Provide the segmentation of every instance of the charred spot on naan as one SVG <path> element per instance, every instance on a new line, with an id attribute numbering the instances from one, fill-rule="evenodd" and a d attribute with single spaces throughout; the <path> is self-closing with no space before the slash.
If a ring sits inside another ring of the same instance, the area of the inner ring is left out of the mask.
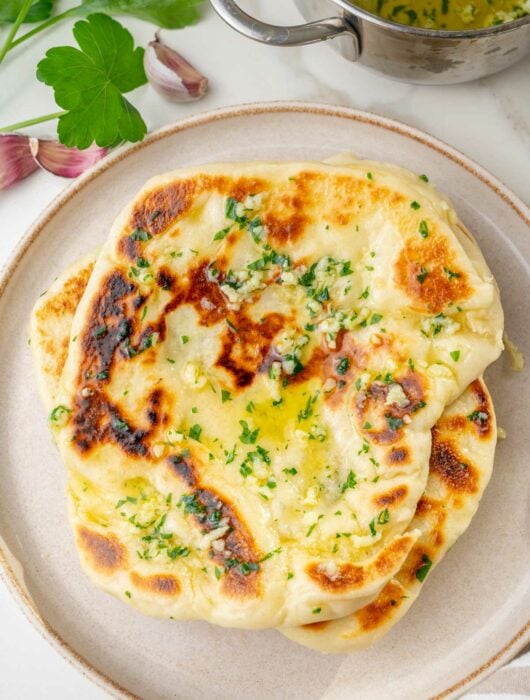
<path id="1" fill-rule="evenodd" d="M 222 527 L 227 528 L 217 540 L 224 542 L 221 550 L 210 547 L 209 554 L 212 561 L 224 568 L 226 572 L 222 579 L 221 588 L 226 595 L 238 598 L 258 596 L 260 589 L 259 579 L 261 554 L 255 543 L 250 530 L 235 505 L 217 491 L 202 485 L 199 467 L 194 462 L 187 452 L 183 454 L 170 456 L 167 460 L 172 474 L 185 483 L 192 491 L 182 497 L 179 504 L 196 525 L 205 534 Z"/>
<path id="2" fill-rule="evenodd" d="M 476 493 L 479 485 L 479 475 L 477 469 L 469 460 L 461 455 L 453 439 L 449 435 L 440 440 L 437 425 L 432 430 L 432 442 L 431 455 L 429 464 L 430 472 L 440 478 L 444 484 L 450 491 L 458 493 Z"/>
<path id="3" fill-rule="evenodd" d="M 405 446 L 395 446 L 388 451 L 386 455 L 386 462 L 392 466 L 399 465 L 407 463 L 410 459 L 410 454 L 409 449 Z"/>
<path id="4" fill-rule="evenodd" d="M 248 387 L 253 381 L 256 375 L 261 371 L 275 335 L 284 327 L 287 318 L 279 313 L 272 313 L 268 314 L 257 322 L 252 320 L 243 310 L 237 313 L 231 312 L 227 317 L 227 325 L 221 336 L 221 351 L 214 365 L 223 369 L 229 374 L 234 388 L 240 388 Z"/>
<path id="5" fill-rule="evenodd" d="M 474 410 L 467 416 L 467 420 L 471 422 L 478 433 L 480 438 L 487 438 L 491 436 L 492 432 L 492 427 L 493 409 L 490 398 L 484 388 L 483 381 L 476 379 L 470 386 L 476 404 Z"/>
<path id="6" fill-rule="evenodd" d="M 301 627 L 305 630 L 312 632 L 317 632 L 322 631 L 329 627 L 333 622 L 330 620 L 322 620 L 324 621 L 315 622 L 302 625 Z"/>
<path id="7" fill-rule="evenodd" d="M 149 192 L 135 205 L 131 217 L 130 230 L 140 229 L 152 235 L 156 235 L 170 226 L 174 221 L 187 212 L 193 202 L 193 198 L 197 191 L 198 183 L 195 179 L 185 179 L 172 182 Z"/>
<path id="8" fill-rule="evenodd" d="M 411 420 L 410 416 L 425 406 L 426 388 L 426 379 L 416 372 L 410 370 L 402 377 L 376 379 L 366 388 L 361 390 L 353 397 L 358 424 L 362 432 L 375 442 L 379 444 L 392 444 L 399 440 L 402 436 L 404 425 Z M 393 385 L 398 385 L 408 402 L 405 406 L 401 406 L 394 402 L 388 404 L 387 399 Z"/>
<path id="9" fill-rule="evenodd" d="M 383 589 L 374 601 L 360 609 L 355 613 L 355 617 L 364 631 L 371 631 L 384 626 L 403 603 L 406 597 L 406 590 L 396 581 L 390 581 Z"/>
<path id="10" fill-rule="evenodd" d="M 400 485 L 384 493 L 376 495 L 373 500 L 376 507 L 380 508 L 393 507 L 397 506 L 408 494 L 408 489 L 406 485 Z"/>
<path id="11" fill-rule="evenodd" d="M 152 190 L 143 195 L 142 199 L 135 204 L 130 218 L 129 227 L 130 232 L 140 229 L 152 235 L 157 235 L 175 223 L 191 209 L 200 194 L 216 193 L 233 197 L 239 201 L 244 200 L 247 196 L 261 192 L 267 185 L 266 181 L 259 178 L 243 177 L 235 179 L 228 176 L 201 174 L 191 178 L 174 181 Z M 127 254 L 127 243 L 120 243 L 121 252 Z M 130 251 L 135 252 L 137 247 Z"/>
<path id="12" fill-rule="evenodd" d="M 450 303 L 455 303 L 466 298 L 471 294 L 472 290 L 467 281 L 465 273 L 455 265 L 454 255 L 449 249 L 447 242 L 438 235 L 435 229 L 430 226 L 427 237 L 423 238 L 418 234 L 419 241 L 409 239 L 403 247 L 395 264 L 394 273 L 396 284 L 402 288 L 410 299 L 412 308 L 418 310 L 433 313 L 439 313 Z"/>
<path id="13" fill-rule="evenodd" d="M 91 530 L 83 526 L 79 526 L 77 530 L 77 536 L 78 545 L 82 552 L 90 561 L 94 569 L 100 573 L 107 574 L 111 574 L 124 567 L 127 561 L 127 554 L 125 548 L 114 534 L 102 534 Z"/>
<path id="14" fill-rule="evenodd" d="M 130 579 L 134 586 L 139 589 L 148 593 L 152 593 L 165 596 L 176 596 L 181 592 L 181 587 L 177 577 L 171 574 L 155 574 L 143 576 L 134 571 L 130 572 Z"/>

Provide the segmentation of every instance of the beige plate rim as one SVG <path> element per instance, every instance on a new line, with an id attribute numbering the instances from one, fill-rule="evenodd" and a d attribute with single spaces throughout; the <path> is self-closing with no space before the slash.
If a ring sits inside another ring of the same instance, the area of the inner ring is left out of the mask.
<path id="1" fill-rule="evenodd" d="M 29 228 L 0 272 L 0 297 L 27 250 L 60 208 L 100 174 L 138 150 L 146 148 L 169 135 L 211 122 L 234 117 L 278 112 L 315 114 L 323 116 L 337 117 L 360 122 L 395 132 L 425 145 L 452 160 L 477 178 L 513 209 L 523 222 L 530 226 L 530 209 L 500 181 L 483 168 L 456 149 L 429 134 L 394 120 L 364 111 L 321 103 L 297 101 L 279 101 L 237 105 L 200 113 L 176 122 L 151 133 L 142 142 L 118 151 L 102 160 L 58 195 Z M 12 594 L 30 623 L 63 657 L 98 686 L 117 698 L 138 698 L 94 667 L 68 644 L 61 637 L 41 616 L 25 589 L 24 583 L 16 574 L 1 543 L 0 537 L 0 577 Z M 431 699 L 438 700 L 458 696 L 516 655 L 530 640 L 530 618 L 514 635 L 511 640 L 473 671 Z"/>

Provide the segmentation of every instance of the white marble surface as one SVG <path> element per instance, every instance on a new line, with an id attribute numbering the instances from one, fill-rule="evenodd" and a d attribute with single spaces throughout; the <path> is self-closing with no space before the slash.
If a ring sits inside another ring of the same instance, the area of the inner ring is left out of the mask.
<path id="1" fill-rule="evenodd" d="M 444 87 L 414 86 L 393 82 L 347 62 L 323 44 L 295 49 L 282 49 L 258 45 L 237 35 L 208 10 L 201 24 L 181 31 L 166 32 L 165 36 L 211 79 L 211 92 L 202 102 L 184 106 L 169 105 L 146 86 L 131 94 L 131 100 L 140 110 L 151 130 L 195 112 L 238 103 L 265 100 L 303 99 L 350 106 L 371 111 L 394 118 L 431 133 L 459 149 L 491 171 L 530 205 L 530 57 L 502 74 L 470 84 Z M 58 655 L 31 626 L 5 588 L 0 583 L 0 698 L 13 699 L 75 697 L 79 700 L 99 700 L 108 697 Z M 71 43 L 70 21 L 42 35 L 23 50 L 13 51 L 0 68 L 0 125 L 55 111 L 51 91 L 34 79 L 34 67 L 49 46 Z M 13 248 L 37 214 L 64 188 L 67 182 L 40 172 L 10 190 L 0 193 L 0 266 L 7 260 Z M 241 0 L 241 5 L 267 20 L 285 24 L 300 22 L 300 16 L 289 0 Z M 138 43 L 146 44 L 153 34 L 151 25 L 131 20 L 122 20 L 133 32 Z M 33 129 L 35 135 L 53 135 L 54 125 L 49 122 Z M 74 3 L 58 2 L 61 9 Z"/>

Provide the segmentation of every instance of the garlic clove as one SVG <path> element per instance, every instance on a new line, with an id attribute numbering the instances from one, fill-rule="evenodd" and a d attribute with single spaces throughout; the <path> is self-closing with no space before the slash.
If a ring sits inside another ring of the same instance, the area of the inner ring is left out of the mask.
<path id="1" fill-rule="evenodd" d="M 44 169 L 56 175 L 67 178 L 75 178 L 104 157 L 107 153 L 108 149 L 96 146 L 95 144 L 86 149 L 82 150 L 65 146 L 57 141 L 31 138 L 30 143 L 31 152 L 36 162 Z"/>
<path id="2" fill-rule="evenodd" d="M 0 190 L 5 189 L 28 176 L 33 172 L 39 168 L 33 157 L 31 151 L 28 137 L 16 134 L 0 134 Z"/>
<path id="3" fill-rule="evenodd" d="M 200 99 L 206 94 L 208 87 L 208 79 L 197 71 L 191 64 L 178 53 L 163 42 L 157 31 L 154 41 L 150 42 L 146 49 L 144 56 L 144 68 L 149 81 L 156 91 L 163 96 L 173 102 L 186 102 Z"/>

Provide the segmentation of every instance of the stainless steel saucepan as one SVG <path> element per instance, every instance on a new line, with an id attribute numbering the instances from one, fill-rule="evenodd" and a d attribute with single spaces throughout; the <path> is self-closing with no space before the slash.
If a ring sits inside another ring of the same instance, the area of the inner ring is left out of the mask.
<path id="1" fill-rule="evenodd" d="M 293 0 L 308 23 L 295 26 L 283 27 L 264 23 L 244 12 L 234 0 L 210 0 L 215 10 L 229 25 L 242 34 L 257 41 L 277 46 L 297 46 L 331 40 L 331 46 L 350 61 L 354 61 L 394 79 L 421 84 L 449 84 L 473 80 L 505 69 L 530 53 L 530 16 L 490 28 L 460 31 L 444 31 L 418 28 L 392 22 L 367 12 L 346 0 Z M 323 20 L 330 12 L 334 15 Z"/>

